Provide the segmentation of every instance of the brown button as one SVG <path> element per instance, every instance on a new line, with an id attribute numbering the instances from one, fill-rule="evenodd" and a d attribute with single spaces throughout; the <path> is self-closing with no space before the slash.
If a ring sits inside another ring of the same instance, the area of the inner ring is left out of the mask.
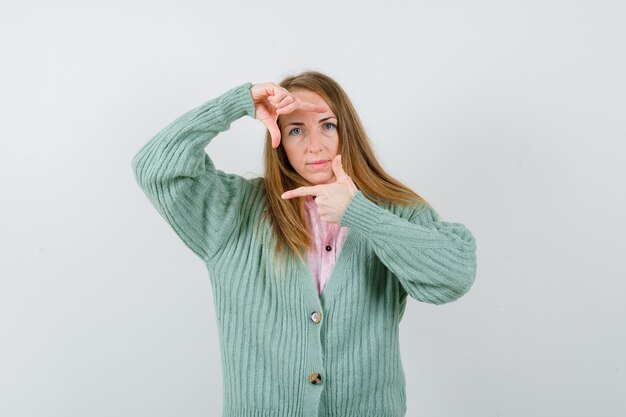
<path id="1" fill-rule="evenodd" d="M 312 313 L 310 317 L 313 322 L 317 324 L 321 322 L 322 317 L 322 313 L 317 311 L 316 311 Z"/>
<path id="2" fill-rule="evenodd" d="M 328 245 L 324 248 L 328 251 L 330 251 L 332 249 L 330 245 L 329 247 Z"/>
<path id="3" fill-rule="evenodd" d="M 314 384 L 319 384 L 321 381 L 321 375 L 317 372 L 312 372 L 309 376 L 309 381 Z"/>

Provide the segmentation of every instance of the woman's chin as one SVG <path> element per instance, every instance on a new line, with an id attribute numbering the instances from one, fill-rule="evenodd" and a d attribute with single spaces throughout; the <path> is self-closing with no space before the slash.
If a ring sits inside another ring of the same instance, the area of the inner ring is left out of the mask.
<path id="1" fill-rule="evenodd" d="M 309 176 L 309 177 L 305 179 L 312 184 L 315 185 L 327 184 L 335 182 L 335 176 L 333 175 L 328 175 L 320 176 L 322 175 L 318 176 Z"/>

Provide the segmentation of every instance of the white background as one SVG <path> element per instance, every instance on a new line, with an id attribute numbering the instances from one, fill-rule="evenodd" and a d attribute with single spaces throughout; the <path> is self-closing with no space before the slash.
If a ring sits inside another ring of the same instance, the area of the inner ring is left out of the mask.
<path id="1" fill-rule="evenodd" d="M 458 301 L 437 307 L 410 299 L 401 326 L 401 347 L 407 382 L 407 416 L 457 417 L 626 416 L 625 198 L 626 162 L 626 3 L 619 1 L 370 1 L 333 2 L 258 1 L 242 2 L 88 1 L 3 1 L 0 5 L 0 186 L 0 417 L 218 416 L 222 406 L 222 380 L 216 322 L 209 279 L 204 264 L 180 241 L 136 185 L 130 163 L 133 156 L 152 136 L 182 113 L 244 82 L 278 82 L 284 76 L 307 69 L 321 70 L 336 79 L 351 97 L 385 169 L 429 201 L 444 220 L 464 223 L 477 239 L 478 273 L 473 289 Z M 245 116 L 206 147 L 219 169 L 248 176 L 260 175 L 264 125 Z"/>

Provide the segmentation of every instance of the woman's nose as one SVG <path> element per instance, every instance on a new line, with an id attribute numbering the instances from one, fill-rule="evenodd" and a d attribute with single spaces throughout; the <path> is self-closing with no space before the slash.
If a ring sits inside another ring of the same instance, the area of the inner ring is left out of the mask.
<path id="1" fill-rule="evenodd" d="M 318 131 L 313 130 L 309 135 L 309 147 L 313 150 L 319 150 L 322 146 L 322 134 Z"/>

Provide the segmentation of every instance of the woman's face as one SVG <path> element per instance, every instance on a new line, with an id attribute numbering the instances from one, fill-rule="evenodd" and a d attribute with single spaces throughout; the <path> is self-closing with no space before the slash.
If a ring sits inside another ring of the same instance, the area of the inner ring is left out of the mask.
<path id="1" fill-rule="evenodd" d="M 335 182 L 335 178 L 331 163 L 338 151 L 338 144 L 339 138 L 337 128 L 337 119 L 330 109 L 329 104 L 317 94 L 308 90 L 299 89 L 290 92 L 301 100 L 326 106 L 329 111 L 322 113 L 297 109 L 290 113 L 280 115 L 281 135 L 281 141 L 289 161 L 298 174 L 313 184 L 325 184 Z M 324 161 L 323 163 L 313 164 L 318 161 Z"/>

